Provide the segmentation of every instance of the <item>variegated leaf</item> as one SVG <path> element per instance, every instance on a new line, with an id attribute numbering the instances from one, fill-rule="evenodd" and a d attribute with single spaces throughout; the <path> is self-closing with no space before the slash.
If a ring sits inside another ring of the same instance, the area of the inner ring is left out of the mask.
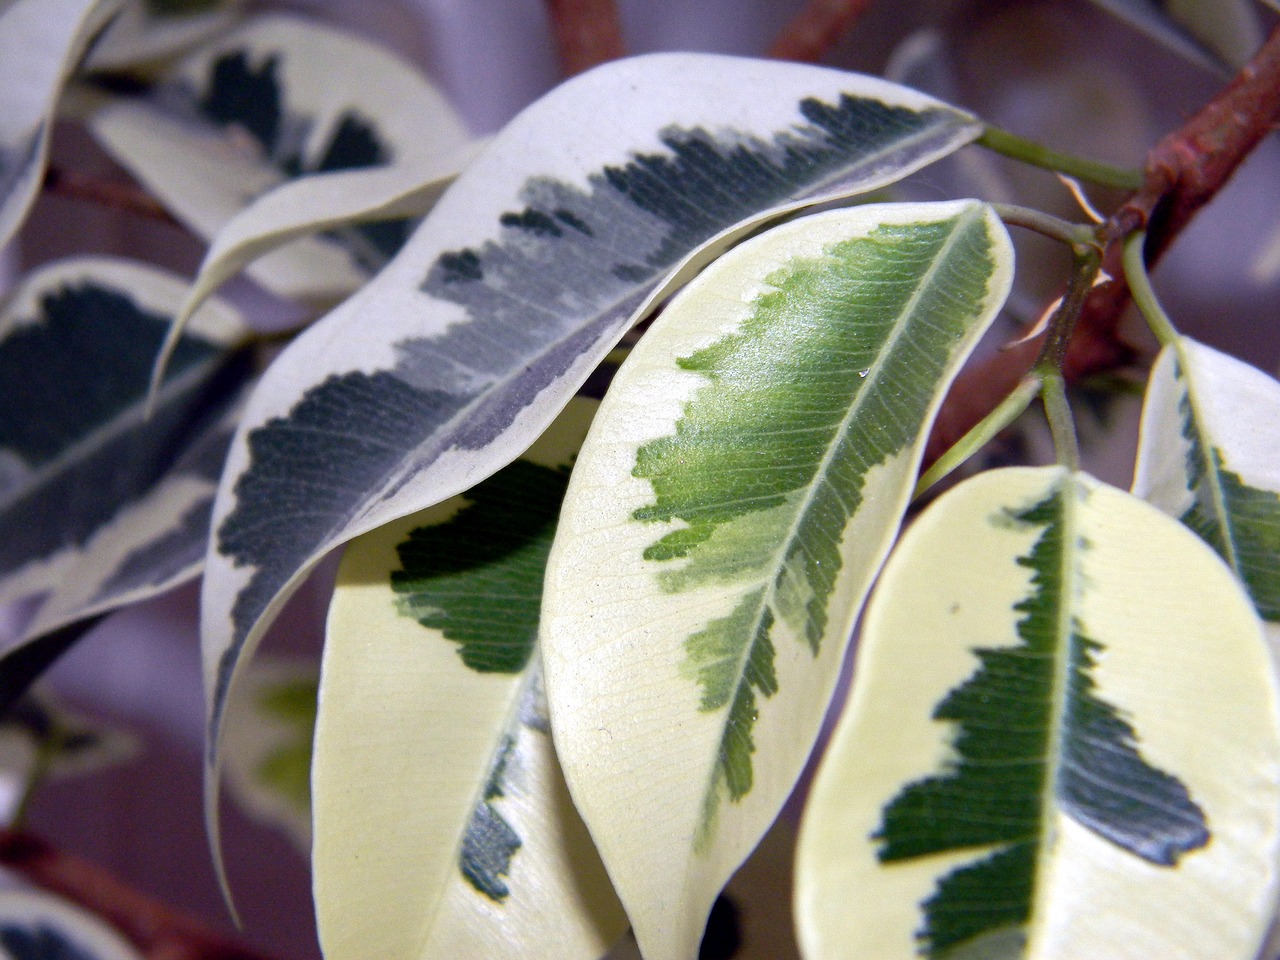
<path id="1" fill-rule="evenodd" d="M 554 730 L 569 784 L 619 891 L 647 960 L 692 956 L 713 899 L 774 818 L 799 774 L 832 693 L 852 624 L 906 507 L 931 419 L 963 359 L 999 310 L 1011 282 L 1012 251 L 1004 228 L 988 207 L 973 200 L 950 203 L 871 205 L 813 216 L 773 229 L 719 259 L 671 303 L 620 369 L 576 466 L 547 575 L 543 625 L 544 658 Z"/>
<path id="2" fill-rule="evenodd" d="M 1263 621 L 1274 651 L 1280 657 L 1280 458 L 1280 382 L 1255 368 L 1184 336 L 1164 347 L 1153 368 L 1145 400 L 1133 492 L 1186 524 L 1221 555 L 1244 583 Z"/>
<path id="3" fill-rule="evenodd" d="M 1273 455 L 1280 440 L 1280 384 L 1262 371 L 1184 336 L 1163 348 L 1152 369 L 1144 405 L 1133 492 L 1189 526 L 1222 556 L 1246 587 L 1262 619 L 1274 662 L 1280 662 L 1280 471 Z M 1262 960 L 1271 960 L 1280 950 L 1280 922 L 1273 920 L 1273 930 Z"/>
<path id="4" fill-rule="evenodd" d="M 519 115 L 449 189 L 400 255 L 371 283 L 292 343 L 272 367 L 250 406 L 221 488 L 217 540 L 205 580 L 202 631 L 210 713 L 210 762 L 215 763 L 222 705 L 239 665 L 301 577 L 326 552 L 355 536 L 461 492 L 517 457 L 548 424 L 636 318 L 698 266 L 768 218 L 820 200 L 878 187 L 958 148 L 982 130 L 974 118 L 910 91 L 870 78 L 810 66 L 692 54 L 668 54 L 612 63 L 568 82 Z M 209 814 L 215 808 L 216 778 L 209 778 Z"/>
<path id="5" fill-rule="evenodd" d="M 116 97 L 93 113 L 88 125 L 102 144 L 195 232 L 210 240 L 248 204 L 271 189 L 303 176 L 348 171 L 329 190 L 296 192 L 291 200 L 310 203 L 297 217 L 310 217 L 321 230 L 328 220 L 340 219 L 353 183 L 362 184 L 361 171 L 373 174 L 375 186 L 385 181 L 384 169 L 427 171 L 419 185 L 440 168 L 440 156 L 455 157 L 470 139 L 445 99 L 414 70 L 380 48 L 348 34 L 298 18 L 275 16 L 259 19 L 189 56 L 163 75 L 155 89 L 142 98 Z M 337 228 L 322 237 L 301 239 L 258 260 L 249 269 L 250 276 L 281 296 L 329 304 L 361 285 L 396 252 L 412 230 L 412 221 L 396 219 Z M 324 201 L 329 195 L 338 198 L 331 210 Z"/>
<path id="6" fill-rule="evenodd" d="M 1185 58 L 1220 73 L 1231 73 L 1247 62 L 1262 42 L 1262 32 L 1252 0 L 1094 0 L 1095 3 Z"/>
<path id="7" fill-rule="evenodd" d="M 232 795 L 246 812 L 263 823 L 281 828 L 305 855 L 311 850 L 310 770 L 317 704 L 318 664 L 264 656 L 252 663 L 229 711 L 225 735 L 227 776 Z"/>
<path id="8" fill-rule="evenodd" d="M 797 865 L 797 911 L 803 951 L 812 958 L 972 958 L 1155 957 L 1245 960 L 1254 956 L 1276 892 L 1280 821 L 1280 713 L 1257 617 L 1227 567 L 1186 529 L 1140 500 L 1079 473 L 1052 467 L 992 470 L 948 492 L 909 529 L 880 579 L 864 620 L 852 697 L 821 767 L 804 816 Z"/>
<path id="9" fill-rule="evenodd" d="M 115 929 L 99 917 L 53 894 L 36 889 L 0 889 L 0 955 L 7 960 L 142 960 L 142 954 Z"/>
<path id="10" fill-rule="evenodd" d="M 480 148 L 478 142 L 410 166 L 394 166 L 372 170 L 342 171 L 308 176 L 280 185 L 257 198 L 222 226 L 212 242 L 183 305 L 175 315 L 154 373 L 159 377 L 191 314 L 220 286 L 253 261 L 294 240 L 326 230 L 422 216 L 432 207 L 442 192 Z"/>
<path id="11" fill-rule="evenodd" d="M 151 362 L 186 285 L 176 276 L 126 261 L 87 258 L 63 261 L 34 274 L 8 299 L 0 316 L 0 502 L 0 604 L 40 594 L 44 602 L 16 642 L 20 644 L 94 614 L 152 595 L 194 575 L 203 562 L 215 483 L 233 429 L 232 404 L 251 374 L 246 357 L 232 349 L 247 333 L 236 313 L 215 300 L 196 316 L 191 332 L 182 339 L 152 419 L 142 416 Z"/>
<path id="12" fill-rule="evenodd" d="M 86 68 L 92 71 L 108 71 L 147 66 L 190 49 L 229 29 L 242 15 L 245 0 L 134 0 L 125 6 L 94 46 L 87 59 Z"/>
<path id="13" fill-rule="evenodd" d="M 625 918 L 564 785 L 549 736 L 536 645 L 543 572 L 572 458 L 585 433 L 595 404 L 578 400 L 525 456 L 462 496 L 358 539 L 347 549 L 330 615 L 315 745 L 313 870 L 320 937 L 327 960 L 542 957 L 597 959 L 625 929 Z"/>
<path id="14" fill-rule="evenodd" d="M 0 249 L 14 236 L 39 188 L 44 173 L 54 112 L 63 86 L 89 42 L 120 8 L 124 0 L 13 0 L 0 7 Z"/>

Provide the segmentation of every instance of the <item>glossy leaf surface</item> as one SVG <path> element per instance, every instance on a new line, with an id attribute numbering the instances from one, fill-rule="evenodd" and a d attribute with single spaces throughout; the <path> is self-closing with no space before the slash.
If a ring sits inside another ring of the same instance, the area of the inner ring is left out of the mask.
<path id="1" fill-rule="evenodd" d="M 400 255 L 371 283 L 291 344 L 270 369 L 247 414 L 220 492 L 216 546 L 206 574 L 202 633 L 210 709 L 210 759 L 215 761 L 222 706 L 238 665 L 299 579 L 324 553 L 353 537 L 465 490 L 521 454 L 647 306 L 698 264 L 769 216 L 832 196 L 878 187 L 974 139 L 982 128 L 971 117 L 902 88 L 860 76 L 792 64 L 679 53 L 617 62 L 576 78 L 527 109 L 502 132 L 446 193 Z"/>
<path id="2" fill-rule="evenodd" d="M 1280 383 L 1260 370 L 1190 339 L 1183 337 L 1163 349 L 1154 366 L 1147 391 L 1133 492 L 1186 524 L 1221 555 L 1247 587 L 1275 648 L 1280 652 L 1280 465 L 1275 454 L 1280 447 Z"/>
<path id="3" fill-rule="evenodd" d="M 246 332 L 236 312 L 216 301 L 201 311 L 180 343 L 152 419 L 143 418 L 143 404 L 152 361 L 186 285 L 177 277 L 136 263 L 93 258 L 64 261 L 29 276 L 0 312 L 0 436 L 0 604 L 36 594 L 46 597 L 18 643 L 89 615 L 149 596 L 195 575 L 204 559 L 215 484 L 232 433 L 234 401 L 251 374 L 247 360 L 233 349 Z"/>
<path id="4" fill-rule="evenodd" d="M 590 826 L 649 960 L 691 956 L 715 895 L 772 821 L 796 779 L 821 722 L 854 620 L 905 509 L 931 418 L 959 365 L 997 313 L 1009 288 L 1013 257 L 1004 228 L 984 204 L 873 204 L 809 217 L 769 231 L 720 258 L 670 304 L 620 369 L 576 466 L 548 573 L 544 610 L 544 655 L 554 731 L 575 800 Z"/>
<path id="5" fill-rule="evenodd" d="M 344 557 L 327 633 L 313 775 L 315 830 L 313 864 L 320 937 L 328 960 L 539 957 L 596 960 L 625 929 L 625 918 L 562 780 L 548 729 L 536 644 L 543 572 L 572 458 L 585 433 L 595 404 L 578 400 L 524 457 L 467 493 L 353 542 Z"/>
<path id="6" fill-rule="evenodd" d="M 359 190 L 363 171 L 382 183 L 388 170 L 438 169 L 438 154 L 455 155 L 470 139 L 446 101 L 414 70 L 381 49 L 351 35 L 298 18 L 276 16 L 258 19 L 186 58 L 162 76 L 156 88 L 141 98 L 115 97 L 88 118 L 97 139 L 183 222 L 209 241 L 254 199 L 274 188 L 306 176 L 346 172 L 329 190 L 295 192 L 291 199 L 297 219 L 312 218 L 318 231 L 342 212 L 353 181 Z M 255 262 L 248 272 L 255 280 L 282 296 L 329 304 L 361 285 L 397 251 L 413 228 L 409 220 L 399 219 L 339 228 L 322 237 L 299 240 Z M 338 198 L 332 209 L 325 200 Z"/>
<path id="7" fill-rule="evenodd" d="M 1273 901 L 1280 825 L 1280 718 L 1259 622 L 1227 567 L 1186 529 L 1143 502 L 1083 475 L 1054 467 L 990 470 L 945 495 L 910 528 L 887 565 L 867 611 L 855 669 L 854 692 L 819 773 L 805 813 L 797 865 L 798 922 L 805 955 L 816 958 L 1039 958 L 1173 955 L 1190 958 L 1253 958 Z"/>
<path id="8" fill-rule="evenodd" d="M 39 188 L 44 173 L 55 109 L 63 86 L 91 38 L 122 5 L 122 0 L 12 0 L 0 9 L 0 249 L 14 236 Z"/>

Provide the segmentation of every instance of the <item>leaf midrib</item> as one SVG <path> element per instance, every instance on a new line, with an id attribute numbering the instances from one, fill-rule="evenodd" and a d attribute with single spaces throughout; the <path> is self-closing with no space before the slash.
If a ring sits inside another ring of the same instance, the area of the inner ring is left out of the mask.
<path id="1" fill-rule="evenodd" d="M 489 381 L 473 399 L 413 448 L 386 472 L 381 486 L 339 516 L 322 538 L 286 576 L 283 587 L 273 592 L 273 599 L 254 614 L 253 620 L 240 637 L 233 623 L 228 640 L 218 651 L 219 660 L 238 645 L 241 650 L 256 643 L 265 631 L 264 622 L 282 607 L 281 594 L 292 589 L 326 552 L 380 524 L 369 522 L 369 516 L 423 469 L 431 469 L 447 451 L 449 440 L 471 421 L 471 415 L 500 390 L 519 381 L 522 374 L 537 361 L 559 349 L 566 340 L 581 333 L 601 316 L 620 311 L 630 300 L 636 304 L 616 326 L 612 326 L 595 341 L 589 355 L 594 358 L 588 371 L 664 296 L 671 294 L 667 284 L 692 264 L 704 250 L 713 249 L 723 236 L 744 229 L 755 229 L 798 210 L 845 195 L 853 196 L 894 181 L 895 177 L 874 181 L 855 190 L 843 185 L 838 193 L 825 197 L 821 194 L 848 172 L 817 180 L 808 193 L 735 222 L 708 238 L 666 269 L 603 308 L 593 311 L 591 317 L 564 332 Z M 946 110 L 965 121 L 956 127 L 956 138 L 974 134 L 955 147 L 975 139 L 983 127 L 970 115 L 942 104 L 933 109 Z M 210 745 L 215 757 L 222 710 L 220 701 L 210 704 Z M 904 176 L 928 164 L 916 156 L 904 169 Z M 912 146 L 924 141 L 931 131 L 921 131 L 906 139 Z M 539 392 L 544 392 L 566 381 L 567 369 Z M 469 484 L 456 488 L 451 485 L 437 502 L 464 490 Z M 873 155 L 880 161 L 894 151 L 887 147 Z M 213 519 L 218 526 L 234 513 L 234 509 Z M 423 468 L 423 448 L 430 452 L 430 460 Z M 244 582 L 233 591 L 236 598 L 243 592 Z M 510 424 L 499 433 L 498 440 L 512 429 Z M 574 363 L 579 366 L 585 353 Z M 473 484 L 484 476 L 471 478 Z"/>
<path id="2" fill-rule="evenodd" d="M 725 708 L 726 714 L 717 748 L 720 752 L 734 700 L 742 687 L 765 610 L 769 608 L 776 595 L 778 572 L 797 537 L 822 481 L 848 435 L 851 426 L 867 397 L 873 393 L 887 359 L 913 324 L 901 318 L 911 316 L 953 247 L 971 221 L 982 217 L 981 207 L 976 204 L 953 219 L 954 226 L 898 316 L 891 335 L 882 346 L 840 424 L 814 470 L 813 478 L 795 507 L 793 519 L 766 569 L 773 572 L 761 578 L 760 590 L 761 598 L 751 623 L 750 640 L 745 644 L 736 669 L 736 680 Z M 707 799 L 717 786 L 721 763 L 718 757 L 703 795 Z M 846 529 L 859 510 L 855 509 L 846 522 Z"/>
<path id="3" fill-rule="evenodd" d="M 695 262 L 704 251 L 718 248 L 717 243 L 726 235 L 745 229 L 756 229 L 803 208 L 837 198 L 847 192 L 851 196 L 884 185 L 874 182 L 852 192 L 843 184 L 840 193 L 826 198 L 821 194 L 849 174 L 846 169 L 814 182 L 808 192 L 736 221 L 698 244 L 666 269 L 655 271 L 653 278 L 629 287 L 629 292 L 592 311 L 586 319 L 562 330 L 553 340 L 528 353 L 502 373 L 487 381 L 467 404 L 428 435 L 386 471 L 381 486 L 341 515 L 304 561 L 290 574 L 287 583 L 293 583 L 316 562 L 318 556 L 379 524 L 364 525 L 371 510 L 390 499 L 414 475 L 422 469 L 424 448 L 428 453 L 427 470 L 448 450 L 448 440 L 472 419 L 473 413 L 501 390 L 518 382 L 527 369 L 602 317 L 625 311 L 625 318 L 594 341 L 593 352 L 607 342 L 611 350 L 621 336 L 653 308 L 657 300 L 672 293 L 667 287 L 671 280 Z M 878 162 L 905 143 L 914 147 L 938 134 L 931 127 L 864 157 L 858 166 L 873 158 Z M 945 110 L 963 121 L 955 127 L 956 138 L 972 129 L 975 138 L 982 128 L 972 116 L 942 103 L 929 109 Z M 244 646 L 261 633 L 263 617 L 279 603 L 262 608 L 240 641 Z M 907 175 L 921 165 L 917 156 L 904 168 Z M 544 391 L 566 379 L 563 372 Z M 462 491 L 450 489 L 441 500 Z M 550 314 L 542 305 L 530 305 L 535 309 Z M 924 108 L 908 107 L 919 112 Z"/>
<path id="4" fill-rule="evenodd" d="M 1225 492 L 1214 454 L 1214 448 L 1202 426 L 1203 419 L 1191 372 L 1191 358 L 1184 342 L 1180 338 L 1175 341 L 1176 370 L 1186 392 L 1190 425 L 1196 436 L 1196 446 L 1209 492 L 1209 500 L 1219 525 L 1223 548 L 1227 554 L 1224 558 L 1237 577 L 1244 581 L 1244 572 L 1239 561 L 1234 530 Z M 1200 501 L 1194 486 L 1191 490 L 1194 505 Z"/>
<path id="5" fill-rule="evenodd" d="M 1028 930 L 1036 930 L 1036 917 L 1045 912 L 1044 905 L 1052 885 L 1039 881 L 1046 862 L 1045 851 L 1052 849 L 1055 834 L 1059 792 L 1068 726 L 1067 716 L 1072 668 L 1071 646 L 1074 638 L 1076 601 L 1084 582 L 1076 557 L 1079 541 L 1080 488 L 1074 475 L 1068 472 L 1058 481 L 1057 496 L 1062 504 L 1058 602 L 1055 648 L 1058 654 L 1050 695 L 1045 779 L 1043 785 L 1040 805 L 1035 873 L 1032 882 L 1032 900 L 1027 920 Z"/>

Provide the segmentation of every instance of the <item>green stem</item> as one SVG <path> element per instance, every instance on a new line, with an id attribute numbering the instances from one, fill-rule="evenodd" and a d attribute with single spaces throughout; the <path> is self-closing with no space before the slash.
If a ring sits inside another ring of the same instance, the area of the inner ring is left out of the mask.
<path id="1" fill-rule="evenodd" d="M 1065 379 L 1060 372 L 1055 370 L 1052 374 L 1044 376 L 1042 398 L 1046 415 L 1054 445 L 1058 463 L 1072 471 L 1079 470 L 1079 448 L 1073 419 L 1066 393 Z"/>
<path id="2" fill-rule="evenodd" d="M 1032 375 L 1023 380 L 998 406 L 951 447 L 926 471 L 921 475 L 913 493 L 914 500 L 965 462 L 1026 410 L 1030 403 L 1041 390 L 1040 377 Z"/>
<path id="3" fill-rule="evenodd" d="M 1098 185 L 1131 191 L 1137 190 L 1143 185 L 1144 179 L 1141 170 L 1119 167 L 1056 151 L 996 127 L 988 125 L 976 142 L 993 151 L 1025 163 L 1062 173 Z"/>
<path id="4" fill-rule="evenodd" d="M 1055 375 L 1060 375 L 1065 362 L 1068 345 L 1077 320 L 1101 267 L 1102 255 L 1097 246 L 1081 244 L 1074 248 L 1074 268 L 1069 279 L 1066 294 L 1050 322 L 1045 340 L 1033 370 L 1045 378 Z"/>
<path id="5" fill-rule="evenodd" d="M 1174 344 L 1178 335 L 1173 323 L 1161 306 L 1149 279 L 1145 265 L 1144 246 L 1147 237 L 1145 231 L 1138 231 L 1128 237 L 1124 243 L 1123 264 L 1127 283 L 1134 301 L 1154 334 L 1162 345 Z"/>
<path id="6" fill-rule="evenodd" d="M 66 737 L 66 731 L 52 716 L 50 720 L 51 725 L 47 735 L 37 743 L 35 762 L 31 773 L 26 782 L 22 795 L 11 819 L 10 828 L 14 830 L 21 830 L 25 828 L 32 800 L 36 792 L 46 779 L 63 747 Z"/>
<path id="7" fill-rule="evenodd" d="M 1080 244 L 1075 247 L 1074 265 L 1063 300 L 1050 322 L 1044 344 L 1031 372 L 1043 382 L 1042 398 L 1055 448 L 1058 462 L 1072 470 L 1078 469 L 1079 459 L 1078 441 L 1067 396 L 1063 369 L 1071 336 L 1089 293 L 1101 268 L 1102 255 L 1097 246 Z"/>
<path id="8" fill-rule="evenodd" d="M 1004 223 L 1025 228 L 1062 242 L 1073 247 L 1096 243 L 1095 229 L 1087 225 L 1074 223 L 1041 211 L 1012 204 L 992 203 L 991 206 Z"/>

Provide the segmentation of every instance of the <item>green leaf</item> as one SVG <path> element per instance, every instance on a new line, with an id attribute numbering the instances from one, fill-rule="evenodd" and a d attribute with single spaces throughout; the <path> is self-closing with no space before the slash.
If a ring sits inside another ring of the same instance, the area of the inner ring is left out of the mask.
<path id="1" fill-rule="evenodd" d="M 44 174 L 55 111 L 63 87 L 92 38 L 122 6 L 122 0 L 13 0 L 0 7 L 0 219 L 0 248 L 4 248 L 16 233 L 37 194 Z"/>
<path id="2" fill-rule="evenodd" d="M 1280 441 L 1280 383 L 1255 368 L 1185 337 L 1164 348 L 1152 370 L 1145 403 L 1133 492 L 1183 522 L 1215 549 L 1244 582 L 1274 644 L 1280 641 L 1280 466 L 1274 454 Z"/>
<path id="3" fill-rule="evenodd" d="M 912 526 L 889 561 L 868 607 L 857 659 L 853 696 L 823 763 L 805 814 L 797 863 L 799 928 L 806 956 L 907 958 L 1108 956 L 1119 941 L 1136 954 L 1252 958 L 1270 914 L 1280 833 L 1280 714 L 1258 620 L 1227 568 L 1184 528 L 1133 497 L 1057 467 L 992 470 L 948 492 Z M 849 909 L 847 889 L 860 889 L 865 909 Z"/>
<path id="4" fill-rule="evenodd" d="M 541 957 L 597 959 L 624 930 L 625 918 L 563 782 L 551 743 L 536 647 L 542 579 L 570 462 L 585 433 L 595 404 L 581 400 L 522 458 L 466 494 L 353 541 L 342 562 L 326 641 L 313 773 L 315 838 L 313 865 L 320 937 L 328 960 Z"/>
<path id="5" fill-rule="evenodd" d="M 773 229 L 722 257 L 671 303 L 618 372 L 572 478 L 544 595 L 544 656 L 557 741 L 571 787 L 621 895 L 647 958 L 689 956 L 715 895 L 779 810 L 815 737 L 858 609 L 905 509 L 930 421 L 952 377 L 1007 295 L 1013 257 L 1003 227 L 984 204 L 877 204 L 819 215 Z"/>
<path id="6" fill-rule="evenodd" d="M 575 78 L 522 112 L 457 179 L 392 263 L 375 280 L 291 343 L 267 372 L 229 457 L 202 603 L 204 658 L 210 701 L 210 767 L 216 767 L 222 708 L 237 672 L 286 598 L 318 560 L 353 537 L 466 490 L 515 459 L 542 432 L 627 330 L 710 260 L 763 224 L 809 205 L 879 188 L 953 151 L 982 131 L 972 116 L 884 81 L 810 66 L 696 54 L 667 54 L 618 61 Z M 604 102 L 608 121 L 583 125 L 583 116 L 599 116 Z M 215 807 L 216 777 L 209 777 L 209 813 Z"/>
<path id="7" fill-rule="evenodd" d="M 203 562 L 216 479 L 233 430 L 237 399 L 253 373 L 245 355 L 234 348 L 248 333 L 237 313 L 216 300 L 198 314 L 189 334 L 180 339 L 172 371 L 161 387 L 153 417 L 144 417 L 143 406 L 152 359 L 186 286 L 180 278 L 139 264 L 99 258 L 79 258 L 56 263 L 28 277 L 0 309 L 0 492 L 0 604 L 41 594 L 42 600 L 31 622 L 3 648 L 5 652 L 77 621 L 156 594 L 196 575 Z"/>
<path id="8" fill-rule="evenodd" d="M 479 672 L 521 673 L 528 665 L 536 639 L 544 570 L 568 476 L 568 469 L 519 460 L 466 493 L 467 506 L 444 523 L 415 527 L 397 549 L 403 569 L 392 572 L 391 585 L 399 595 L 398 610 L 460 645 L 459 655 L 465 665 Z"/>
<path id="9" fill-rule="evenodd" d="M 165 71 L 146 97 L 112 97 L 89 117 L 89 128 L 103 146 L 181 220 L 210 242 L 226 227 L 233 231 L 203 268 L 216 274 L 201 280 L 202 296 L 252 259 L 249 275 L 279 295 L 328 306 L 362 285 L 395 254 L 413 228 L 406 214 L 422 212 L 440 187 L 421 195 L 425 185 L 456 172 L 456 159 L 471 140 L 453 110 L 419 73 L 387 52 L 352 35 L 298 17 L 261 17 L 199 49 Z M 244 212 L 256 200 L 305 178 L 335 176 L 324 188 L 304 187 L 251 214 Z M 358 222 L 386 214 L 397 219 Z"/>

